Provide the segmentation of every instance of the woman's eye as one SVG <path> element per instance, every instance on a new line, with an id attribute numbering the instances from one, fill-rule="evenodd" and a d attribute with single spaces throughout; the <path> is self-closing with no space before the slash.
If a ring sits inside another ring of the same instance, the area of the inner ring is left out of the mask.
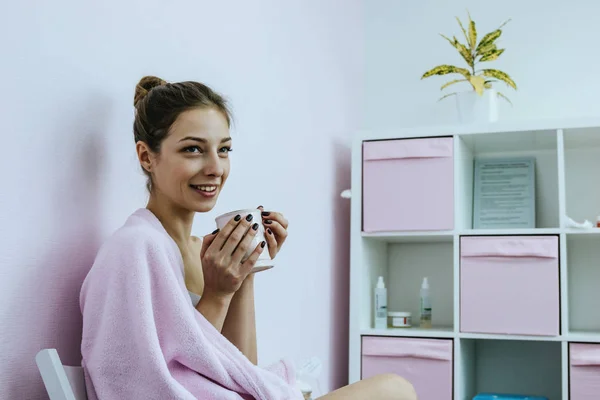
<path id="1" fill-rule="evenodd" d="M 226 147 L 222 147 L 220 150 L 220 152 L 224 153 L 228 153 L 232 151 L 232 148 L 227 146 Z"/>
<path id="2" fill-rule="evenodd" d="M 201 152 L 201 149 L 197 146 L 189 146 L 191 147 L 184 148 L 184 152 L 193 153 L 197 153 Z"/>

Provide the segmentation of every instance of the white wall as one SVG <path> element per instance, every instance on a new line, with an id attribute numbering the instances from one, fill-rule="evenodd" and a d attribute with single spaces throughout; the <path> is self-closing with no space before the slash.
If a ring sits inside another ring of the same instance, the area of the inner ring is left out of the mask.
<path id="1" fill-rule="evenodd" d="M 462 39 L 462 33 L 454 17 L 466 20 L 468 8 L 481 34 L 492 31 L 508 18 L 512 18 L 498 42 L 506 50 L 497 61 L 489 64 L 510 74 L 519 86 L 517 91 L 500 87 L 511 98 L 514 108 L 501 101 L 500 118 L 504 120 L 537 119 L 600 115 L 600 75 L 596 72 L 600 57 L 596 50 L 600 29 L 598 22 L 600 4 L 593 0 L 553 1 L 531 0 L 507 0 L 494 3 L 474 0 L 451 1 L 441 0 L 428 0 L 407 2 L 392 0 L 369 0 L 365 2 L 366 23 L 366 87 L 364 128 L 386 129 L 391 127 L 457 123 L 454 97 L 438 103 L 440 87 L 449 77 L 434 77 L 421 81 L 422 74 L 434 66 L 445 63 L 454 64 L 462 62 L 460 56 L 438 33 Z"/>
<path id="2" fill-rule="evenodd" d="M 236 120 L 232 175 L 215 212 L 198 218 L 193 231 L 197 236 L 213 231 L 215 214 L 235 208 L 263 206 L 284 212 L 290 221 L 290 236 L 275 269 L 257 277 L 257 312 L 260 362 L 268 363 L 286 355 L 299 362 L 314 354 L 324 360 L 323 390 L 345 384 L 347 373 L 348 204 L 338 193 L 349 185 L 349 135 L 359 126 L 363 51 L 360 0 L 236 1 L 129 1 L 80 2 L 72 0 L 50 2 L 29 0 L 4 4 L 0 32 L 2 91 L 0 98 L 2 129 L 0 220 L 0 399 L 46 399 L 34 362 L 34 354 L 43 347 L 56 347 L 66 365 L 79 363 L 80 317 L 78 303 L 79 286 L 103 238 L 121 225 L 131 212 L 145 204 L 144 179 L 136 163 L 131 129 L 133 89 L 139 77 L 152 73 L 171 81 L 193 79 L 207 83 L 231 98 Z"/>

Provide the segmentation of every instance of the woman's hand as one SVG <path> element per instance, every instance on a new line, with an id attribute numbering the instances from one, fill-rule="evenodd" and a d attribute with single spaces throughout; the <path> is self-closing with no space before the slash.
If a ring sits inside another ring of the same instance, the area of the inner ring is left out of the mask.
<path id="1" fill-rule="evenodd" d="M 287 229 L 288 227 L 288 222 L 281 213 L 269 211 L 264 211 L 264 207 L 260 206 L 257 208 L 260 209 L 265 230 L 265 237 L 268 244 L 271 259 L 274 259 L 277 254 L 280 250 L 288 235 Z"/>
<path id="2" fill-rule="evenodd" d="M 252 215 L 242 219 L 239 215 L 230 220 L 221 230 L 217 230 L 211 234 L 204 237 L 201 252 L 201 257 L 204 279 L 204 289 L 203 296 L 210 295 L 229 300 L 240 287 L 254 266 L 264 247 L 265 242 L 259 243 L 250 256 L 242 263 L 244 257 L 259 227 L 258 223 L 252 221 Z"/>

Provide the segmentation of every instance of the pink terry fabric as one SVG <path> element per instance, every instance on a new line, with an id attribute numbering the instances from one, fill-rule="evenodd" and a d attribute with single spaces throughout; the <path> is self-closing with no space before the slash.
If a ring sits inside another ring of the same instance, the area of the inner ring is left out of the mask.
<path id="1" fill-rule="evenodd" d="M 283 360 L 267 368 L 255 366 L 192 306 L 184 281 L 183 264 L 179 250 L 158 219 L 148 209 L 139 209 L 104 244 L 83 284 L 80 296 L 80 305 L 83 316 L 82 360 L 89 400 L 164 399 L 302 399 L 301 393 L 295 386 L 295 374 L 292 366 Z"/>

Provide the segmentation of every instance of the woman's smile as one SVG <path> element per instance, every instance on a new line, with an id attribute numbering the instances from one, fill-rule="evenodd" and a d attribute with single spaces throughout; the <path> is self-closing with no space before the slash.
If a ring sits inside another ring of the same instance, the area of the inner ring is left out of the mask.
<path id="1" fill-rule="evenodd" d="M 191 188 L 197 193 L 206 198 L 212 198 L 216 196 L 218 187 L 217 185 L 190 185 Z"/>

